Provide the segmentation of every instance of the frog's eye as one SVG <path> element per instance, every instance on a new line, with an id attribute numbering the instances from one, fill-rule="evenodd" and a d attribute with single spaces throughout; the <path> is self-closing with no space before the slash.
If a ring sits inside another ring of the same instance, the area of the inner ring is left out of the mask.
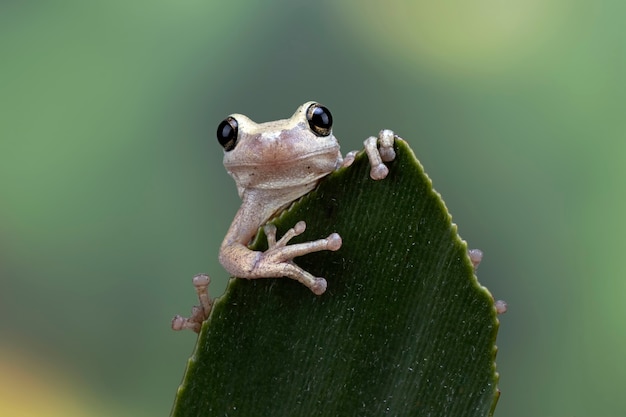
<path id="1" fill-rule="evenodd" d="M 329 110 L 325 107 L 317 103 L 313 103 L 307 110 L 306 115 L 309 126 L 314 133 L 318 136 L 327 136 L 331 133 L 332 125 L 332 116 Z"/>
<path id="2" fill-rule="evenodd" d="M 217 129 L 217 137 L 218 141 L 225 151 L 229 151 L 235 148 L 237 143 L 238 133 L 238 123 L 235 118 L 229 117 L 222 121 L 219 125 Z"/>

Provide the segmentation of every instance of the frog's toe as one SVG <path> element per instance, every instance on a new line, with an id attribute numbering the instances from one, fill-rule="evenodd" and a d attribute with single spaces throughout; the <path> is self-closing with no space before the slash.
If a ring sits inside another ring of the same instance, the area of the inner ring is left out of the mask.
<path id="1" fill-rule="evenodd" d="M 383 179 L 387 176 L 389 171 L 387 167 L 383 164 L 381 162 L 381 164 L 374 166 L 371 167 L 370 173 L 370 177 L 375 180 L 379 180 Z"/>
<path id="2" fill-rule="evenodd" d="M 303 221 L 299 221 L 291 228 L 284 234 L 280 240 L 276 241 L 276 227 L 272 224 L 268 224 L 264 226 L 264 230 L 266 234 L 269 248 L 282 247 L 286 246 L 289 241 L 293 238 L 303 233 L 306 229 L 306 223 Z"/>
<path id="3" fill-rule="evenodd" d="M 385 162 L 390 162 L 394 160 L 395 160 L 396 154 L 394 149 L 392 148 L 382 148 L 380 151 L 381 155 L 381 159 Z"/>
<path id="4" fill-rule="evenodd" d="M 178 331 L 184 329 L 186 324 L 188 320 L 185 318 L 179 315 L 175 315 L 172 321 L 171 325 L 172 329 Z"/>
<path id="5" fill-rule="evenodd" d="M 396 136 L 392 130 L 384 129 L 380 131 L 378 138 L 379 147 L 379 151 L 382 161 L 386 162 L 390 162 L 395 160 L 396 155 L 395 151 L 393 147 Z"/>
<path id="6" fill-rule="evenodd" d="M 474 268 L 474 270 L 476 270 L 481 262 L 483 257 L 483 252 L 479 249 L 470 249 L 469 251 L 468 249 L 468 254 Z"/>
<path id="7" fill-rule="evenodd" d="M 496 310 L 497 314 L 503 314 L 507 312 L 508 307 L 507 303 L 503 300 L 498 300 L 494 303 Z"/>
<path id="8" fill-rule="evenodd" d="M 347 167 L 351 166 L 355 159 L 357 152 L 358 151 L 351 151 L 346 154 L 346 155 L 343 159 L 343 160 L 340 166 L 343 167 Z"/>
<path id="9" fill-rule="evenodd" d="M 342 244 L 342 240 L 339 234 L 337 233 L 333 233 L 327 237 L 327 248 L 325 249 L 332 251 L 336 251 L 341 248 Z"/>
<path id="10" fill-rule="evenodd" d="M 310 287 L 311 290 L 314 294 L 319 295 L 323 294 L 326 291 L 327 287 L 327 281 L 323 278 L 315 278 L 313 283 Z"/>

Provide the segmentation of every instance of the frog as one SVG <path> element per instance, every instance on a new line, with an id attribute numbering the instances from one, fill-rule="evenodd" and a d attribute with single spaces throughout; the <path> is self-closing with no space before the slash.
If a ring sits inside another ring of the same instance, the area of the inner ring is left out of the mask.
<path id="1" fill-rule="evenodd" d="M 273 278 L 287 277 L 303 284 L 315 295 L 320 296 L 326 292 L 328 284 L 325 278 L 315 276 L 295 264 L 294 258 L 319 251 L 338 251 L 342 245 L 341 236 L 335 232 L 324 238 L 301 243 L 289 244 L 290 240 L 304 232 L 306 228 L 305 221 L 299 221 L 278 240 L 275 226 L 267 222 L 295 201 L 315 189 L 322 179 L 341 168 L 350 166 L 353 162 L 357 152 L 353 150 L 342 157 L 339 142 L 333 133 L 333 118 L 329 109 L 315 101 L 308 101 L 297 108 L 290 118 L 262 123 L 257 123 L 242 114 L 231 114 L 218 125 L 217 138 L 224 151 L 223 163 L 226 170 L 233 179 L 242 202 L 219 249 L 219 262 L 231 276 L 248 279 Z M 384 129 L 375 136 L 368 137 L 363 143 L 370 165 L 370 178 L 377 181 L 385 179 L 390 171 L 386 164 L 395 160 L 394 142 L 401 139 L 392 130 Z M 202 305 L 194 307 L 190 319 L 175 315 L 171 327 L 177 330 L 188 328 L 198 332 L 202 321 L 207 318 L 213 303 L 208 295 L 209 275 L 199 274 L 192 279 Z M 268 250 L 256 251 L 247 247 L 262 227 L 267 238 Z"/>

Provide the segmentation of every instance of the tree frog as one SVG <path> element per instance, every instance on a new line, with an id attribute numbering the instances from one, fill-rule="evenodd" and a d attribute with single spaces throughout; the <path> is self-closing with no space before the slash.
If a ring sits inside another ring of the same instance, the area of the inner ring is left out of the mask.
<path id="1" fill-rule="evenodd" d="M 327 108 L 316 102 L 310 101 L 300 106 L 290 118 L 263 123 L 256 123 L 244 115 L 232 114 L 218 125 L 217 138 L 224 151 L 223 163 L 228 173 L 234 178 L 242 203 L 220 247 L 219 260 L 222 265 L 232 276 L 249 279 L 286 277 L 299 281 L 317 295 L 324 294 L 328 283 L 323 277 L 315 277 L 292 262 L 295 257 L 323 250 L 337 251 L 343 243 L 337 232 L 316 241 L 287 245 L 292 238 L 303 233 L 306 227 L 305 221 L 299 221 L 277 241 L 275 226 L 266 224 L 268 220 L 299 198 L 314 189 L 321 178 L 344 166 L 349 166 L 354 160 L 356 152 L 350 152 L 343 159 L 338 141 L 332 132 L 332 115 Z M 389 168 L 383 163 L 395 160 L 394 141 L 397 137 L 391 130 L 382 130 L 377 137 L 370 137 L 363 142 L 370 162 L 370 177 L 375 180 L 385 179 Z M 189 320 L 176 315 L 172 323 L 174 329 L 191 328 L 199 332 L 200 323 L 208 316 L 211 306 L 207 291 L 209 280 L 208 275 L 197 275 L 193 281 L 202 305 L 195 308 Z M 248 245 L 263 225 L 269 248 L 264 252 L 249 250 Z"/>

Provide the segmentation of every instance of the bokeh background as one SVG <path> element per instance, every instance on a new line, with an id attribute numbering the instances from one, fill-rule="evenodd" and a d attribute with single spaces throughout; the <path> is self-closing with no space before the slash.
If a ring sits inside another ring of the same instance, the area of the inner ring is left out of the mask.
<path id="1" fill-rule="evenodd" d="M 258 122 L 287 117 L 304 101 L 316 99 L 331 109 L 344 151 L 361 148 L 363 138 L 389 127 L 408 140 L 448 205 L 464 239 L 486 253 L 478 278 L 496 297 L 509 302 L 509 312 L 501 318 L 497 360 L 502 394 L 496 416 L 615 416 L 626 410 L 625 253 L 626 39 L 624 2 L 546 0 L 354 1 L 97 1 L 0 2 L 0 414 L 8 416 L 145 416 L 168 415 L 196 335 L 169 331 L 170 319 L 176 313 L 186 314 L 196 301 L 190 279 L 198 271 L 212 274 L 214 296 L 224 291 L 227 275 L 217 262 L 217 250 L 239 203 L 234 184 L 221 165 L 222 152 L 214 136 L 217 124 L 232 111 L 246 114 Z"/>

